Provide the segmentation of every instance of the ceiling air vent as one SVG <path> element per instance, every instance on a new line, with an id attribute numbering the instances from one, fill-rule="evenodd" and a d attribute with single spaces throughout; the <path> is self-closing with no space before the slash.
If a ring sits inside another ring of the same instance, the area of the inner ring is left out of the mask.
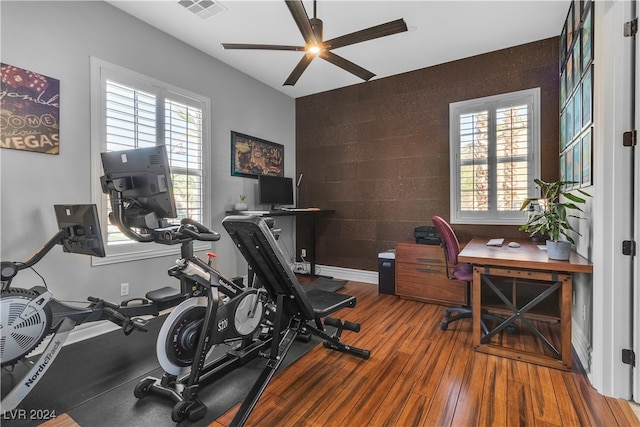
<path id="1" fill-rule="evenodd" d="M 180 0 L 178 3 L 196 15 L 203 19 L 206 19 L 218 14 L 226 10 L 219 2 L 215 2 L 211 0 Z"/>

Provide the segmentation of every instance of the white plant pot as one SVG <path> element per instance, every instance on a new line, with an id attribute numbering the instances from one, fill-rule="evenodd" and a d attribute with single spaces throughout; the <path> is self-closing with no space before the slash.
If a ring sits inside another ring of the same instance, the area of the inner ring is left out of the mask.
<path id="1" fill-rule="evenodd" d="M 567 241 L 555 241 L 547 240 L 546 242 L 547 254 L 549 259 L 558 260 L 562 260 L 566 261 L 570 259 L 571 249 L 571 243 Z"/>
<path id="2" fill-rule="evenodd" d="M 234 210 L 237 211 L 243 211 L 248 210 L 248 206 L 246 203 L 242 202 L 237 202 L 239 203 L 234 204 Z"/>

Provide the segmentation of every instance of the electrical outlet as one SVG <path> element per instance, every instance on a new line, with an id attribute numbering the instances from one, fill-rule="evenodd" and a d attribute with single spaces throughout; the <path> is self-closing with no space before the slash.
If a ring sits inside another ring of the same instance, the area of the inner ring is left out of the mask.
<path id="1" fill-rule="evenodd" d="M 306 249 L 302 248 L 304 249 L 301 249 L 301 257 L 303 257 L 303 258 L 307 256 L 307 252 Z"/>
<path id="2" fill-rule="evenodd" d="M 129 293 L 129 283 L 122 283 L 121 286 L 121 296 L 127 296 Z"/>

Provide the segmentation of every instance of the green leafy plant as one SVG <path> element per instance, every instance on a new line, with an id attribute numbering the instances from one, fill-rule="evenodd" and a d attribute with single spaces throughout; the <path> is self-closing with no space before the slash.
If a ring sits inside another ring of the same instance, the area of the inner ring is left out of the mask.
<path id="1" fill-rule="evenodd" d="M 522 211 L 528 209 L 531 202 L 537 202 L 540 208 L 531 215 L 526 224 L 521 225 L 519 230 L 527 232 L 531 236 L 538 234 L 545 236 L 550 240 L 555 242 L 559 240 L 561 235 L 565 236 L 566 240 L 572 243 L 576 243 L 569 234 L 570 232 L 580 235 L 573 227 L 570 222 L 570 218 L 584 219 L 582 217 L 569 213 L 573 211 L 582 211 L 578 205 L 586 203 L 586 199 L 575 194 L 567 192 L 563 193 L 562 188 L 566 185 L 573 183 L 570 181 L 564 181 L 546 182 L 539 179 L 534 179 L 534 181 L 541 191 L 541 198 L 529 198 L 524 201 L 520 209 Z M 591 195 L 579 189 L 577 191 L 581 196 L 588 197 Z M 561 195 L 568 200 L 565 202 L 560 202 Z"/>
<path id="2" fill-rule="evenodd" d="M 240 202 L 244 202 L 246 198 L 246 195 L 242 194 L 239 195 Z"/>

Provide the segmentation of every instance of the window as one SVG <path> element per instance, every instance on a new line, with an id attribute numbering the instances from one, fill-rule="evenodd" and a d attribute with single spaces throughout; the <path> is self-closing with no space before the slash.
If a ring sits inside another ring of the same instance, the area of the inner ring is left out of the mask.
<path id="1" fill-rule="evenodd" d="M 484 224 L 521 224 L 526 218 L 526 213 L 520 211 L 521 204 L 528 197 L 534 197 L 536 193 L 533 179 L 539 177 L 540 125 L 540 89 L 536 88 L 517 92 L 460 102 L 450 104 L 451 223 Z"/>
<path id="2" fill-rule="evenodd" d="M 102 193 L 98 179 L 103 173 L 99 153 L 160 145 L 166 146 L 170 165 L 178 218 L 189 217 L 206 224 L 207 218 L 205 193 L 205 175 L 207 163 L 204 153 L 209 141 L 207 121 L 209 114 L 209 101 L 205 98 L 105 62 L 92 58 L 92 121 L 94 168 L 94 201 L 99 207 L 107 254 L 104 260 L 94 259 L 94 265 L 164 255 L 176 252 L 179 248 L 134 242 L 126 237 L 114 226 L 108 223 L 109 202 L 106 195 Z M 205 249 L 208 244 L 197 245 Z"/>

